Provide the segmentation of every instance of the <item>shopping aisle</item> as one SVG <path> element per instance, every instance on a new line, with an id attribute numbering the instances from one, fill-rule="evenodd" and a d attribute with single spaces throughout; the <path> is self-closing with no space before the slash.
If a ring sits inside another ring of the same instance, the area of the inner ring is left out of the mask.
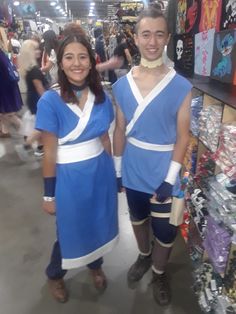
<path id="1" fill-rule="evenodd" d="M 66 282 L 70 295 L 70 301 L 65 304 L 60 304 L 53 300 L 48 293 L 44 272 L 48 260 L 55 235 L 54 218 L 44 214 L 41 208 L 41 202 L 42 190 L 40 169 L 30 169 L 30 165 L 22 163 L 17 157 L 12 145 L 20 139 L 0 139 L 0 157 L 6 150 L 6 154 L 0 158 L 0 262 L 0 314 L 60 314 L 64 313 L 73 314 L 155 314 L 200 314 L 201 312 L 191 288 L 192 283 L 191 274 L 191 263 L 185 249 L 182 238 L 178 238 L 168 267 L 172 282 L 173 299 L 171 306 L 161 308 L 154 302 L 150 285 L 151 277 L 151 271 L 149 271 L 135 289 L 128 288 L 126 281 L 126 274 L 129 267 L 136 258 L 137 250 L 128 217 L 127 206 L 124 195 L 120 196 L 119 217 L 120 215 L 120 239 L 118 247 L 105 257 L 104 269 L 108 278 L 108 287 L 103 295 L 99 295 L 94 289 L 88 272 L 86 268 L 69 272 L 66 277 Z"/>

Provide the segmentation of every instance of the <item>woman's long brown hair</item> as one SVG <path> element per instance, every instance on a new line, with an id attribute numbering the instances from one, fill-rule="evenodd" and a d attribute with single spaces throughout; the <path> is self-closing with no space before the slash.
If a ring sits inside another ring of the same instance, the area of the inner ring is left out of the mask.
<path id="1" fill-rule="evenodd" d="M 61 97 L 67 102 L 78 103 L 78 100 L 75 95 L 71 85 L 67 78 L 67 77 L 61 67 L 62 60 L 66 46 L 71 43 L 79 43 L 83 45 L 87 49 L 89 56 L 91 64 L 91 68 L 88 75 L 86 79 L 88 86 L 92 92 L 95 96 L 95 105 L 103 102 L 105 98 L 105 94 L 102 87 L 100 75 L 96 69 L 96 64 L 95 57 L 90 44 L 85 37 L 78 34 L 73 33 L 73 34 L 66 37 L 64 39 L 60 44 L 58 48 L 57 54 L 58 72 L 58 82 L 60 86 L 61 90 Z"/>

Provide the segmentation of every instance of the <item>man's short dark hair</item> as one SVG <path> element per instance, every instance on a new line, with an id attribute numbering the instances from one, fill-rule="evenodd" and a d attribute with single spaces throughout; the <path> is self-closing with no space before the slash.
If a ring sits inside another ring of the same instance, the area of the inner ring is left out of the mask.
<path id="1" fill-rule="evenodd" d="M 143 18 L 154 18 L 154 19 L 158 18 L 162 18 L 166 21 L 167 29 L 168 33 L 169 33 L 167 20 L 165 16 L 162 12 L 163 11 L 159 10 L 152 6 L 151 6 L 147 8 L 143 10 L 142 10 L 137 19 L 135 27 L 135 33 L 137 34 L 140 22 Z"/>

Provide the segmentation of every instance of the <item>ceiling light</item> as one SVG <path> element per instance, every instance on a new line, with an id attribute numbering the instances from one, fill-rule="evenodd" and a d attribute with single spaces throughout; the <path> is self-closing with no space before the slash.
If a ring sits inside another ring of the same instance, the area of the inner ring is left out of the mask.
<path id="1" fill-rule="evenodd" d="M 15 6 L 19 6 L 20 4 L 20 2 L 18 1 L 14 1 L 13 5 Z"/>
<path id="2" fill-rule="evenodd" d="M 91 2 L 90 5 L 91 6 L 95 6 L 95 2 Z"/>
<path id="3" fill-rule="evenodd" d="M 50 4 L 51 6 L 55 6 L 57 4 L 56 1 L 51 1 Z"/>
<path id="4" fill-rule="evenodd" d="M 61 8 L 60 5 L 57 5 L 55 8 L 58 10 Z"/>

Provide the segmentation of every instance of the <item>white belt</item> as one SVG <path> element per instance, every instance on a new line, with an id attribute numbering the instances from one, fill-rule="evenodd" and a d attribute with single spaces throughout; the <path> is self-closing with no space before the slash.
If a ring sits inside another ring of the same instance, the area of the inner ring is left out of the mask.
<path id="1" fill-rule="evenodd" d="M 58 146 L 57 155 L 57 163 L 60 164 L 64 164 L 68 163 L 77 162 L 90 159 L 95 157 L 101 154 L 104 149 L 104 148 L 101 142 L 100 138 L 96 138 L 94 139 L 76 144 L 70 145 L 60 145 Z"/>
<path id="2" fill-rule="evenodd" d="M 162 145 L 154 144 L 141 141 L 136 139 L 132 137 L 128 137 L 128 139 L 127 139 L 129 143 L 133 144 L 133 145 L 143 149 L 157 151 L 173 151 L 174 147 L 174 144 Z"/>

